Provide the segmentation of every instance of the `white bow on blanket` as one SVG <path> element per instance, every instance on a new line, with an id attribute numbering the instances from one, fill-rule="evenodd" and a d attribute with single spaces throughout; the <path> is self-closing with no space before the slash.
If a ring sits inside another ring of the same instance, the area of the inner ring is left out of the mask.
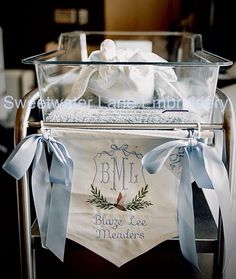
<path id="1" fill-rule="evenodd" d="M 127 101 L 131 101 L 136 105 L 153 103 L 154 94 L 155 90 L 158 98 L 163 98 L 167 95 L 177 99 L 181 98 L 180 94 L 173 84 L 177 81 L 177 77 L 174 71 L 171 67 L 167 66 L 144 65 L 138 63 L 149 62 L 167 62 L 165 59 L 151 52 L 145 52 L 140 49 L 116 49 L 115 43 L 109 39 L 105 39 L 101 44 L 100 49 L 92 52 L 88 59 L 89 61 L 104 62 L 110 62 L 110 64 L 92 64 L 82 67 L 67 99 L 77 100 L 83 96 L 86 91 L 90 92 L 99 97 L 106 105 L 111 100 L 118 101 L 122 100 Z M 138 64 L 128 64 L 131 62 L 134 62 Z"/>

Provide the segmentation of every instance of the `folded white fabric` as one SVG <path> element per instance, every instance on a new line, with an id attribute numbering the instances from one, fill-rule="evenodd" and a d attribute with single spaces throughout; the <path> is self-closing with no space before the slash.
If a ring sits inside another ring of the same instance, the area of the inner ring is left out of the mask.
<path id="1" fill-rule="evenodd" d="M 115 43 L 109 39 L 105 39 L 101 44 L 100 49 L 92 52 L 87 60 L 92 61 L 114 62 L 110 64 L 90 65 L 82 67 L 74 84 L 70 93 L 67 98 L 77 100 L 83 96 L 86 91 L 88 91 L 101 98 L 102 102 L 106 104 L 111 100 L 120 101 L 120 100 L 131 101 L 138 106 L 142 104 L 153 104 L 154 93 L 156 91 L 158 98 L 163 98 L 167 96 L 180 99 L 181 95 L 174 85 L 177 80 L 175 72 L 171 67 L 167 66 L 143 65 L 137 63 L 148 62 L 161 62 L 166 63 L 167 61 L 158 55 L 151 52 L 146 52 L 140 49 L 116 49 Z M 126 64 L 115 65 L 115 62 L 125 62 Z M 129 62 L 135 62 L 138 64 L 129 64 Z"/>

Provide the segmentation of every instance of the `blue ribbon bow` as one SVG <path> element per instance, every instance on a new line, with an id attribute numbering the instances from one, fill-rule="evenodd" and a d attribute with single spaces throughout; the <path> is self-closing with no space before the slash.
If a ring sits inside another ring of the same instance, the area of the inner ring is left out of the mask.
<path id="1" fill-rule="evenodd" d="M 228 177 L 226 169 L 221 159 L 211 147 L 194 139 L 189 139 L 185 140 L 176 140 L 165 143 L 155 148 L 143 156 L 142 162 L 145 169 L 152 174 L 158 172 L 163 166 L 168 158 L 176 148 L 183 148 L 184 152 L 184 155 L 181 159 L 182 170 L 181 171 L 177 205 L 177 214 L 179 238 L 180 246 L 182 253 L 187 260 L 200 270 L 198 260 L 195 242 L 194 216 L 193 203 L 193 198 L 191 182 L 193 177 L 199 188 L 203 188 L 214 189 L 217 195 L 223 221 L 225 244 L 225 265 L 227 263 L 231 253 L 231 223 L 232 225 L 231 212 L 230 191 Z"/>
<path id="2" fill-rule="evenodd" d="M 32 164 L 32 174 L 31 178 L 32 184 L 32 189 L 37 218 L 41 237 L 42 246 L 51 250 L 57 257 L 63 261 L 66 238 L 69 209 L 73 163 L 64 145 L 47 134 L 34 134 L 24 138 L 16 147 L 3 165 L 3 169 L 18 180 L 22 177 Z M 45 146 L 52 155 L 50 168 L 50 172 L 48 169 L 48 161 L 46 157 Z"/>

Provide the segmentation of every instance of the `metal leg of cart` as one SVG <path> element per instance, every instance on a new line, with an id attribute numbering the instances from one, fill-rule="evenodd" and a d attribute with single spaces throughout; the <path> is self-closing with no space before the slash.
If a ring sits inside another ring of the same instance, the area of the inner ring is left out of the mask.
<path id="1" fill-rule="evenodd" d="M 31 218 L 30 197 L 29 178 L 27 173 L 17 182 L 17 190 L 18 212 L 19 238 L 20 244 L 20 250 L 21 272 L 21 279 L 31 279 L 35 278 L 35 273 L 33 261 L 32 241 L 31 226 Z M 31 109 L 33 104 L 39 97 L 38 90 L 33 90 L 24 97 L 25 105 L 24 107 L 19 107 L 17 112 L 14 133 L 14 141 L 16 146 L 26 135 L 27 137 L 28 121 L 31 113 Z"/>

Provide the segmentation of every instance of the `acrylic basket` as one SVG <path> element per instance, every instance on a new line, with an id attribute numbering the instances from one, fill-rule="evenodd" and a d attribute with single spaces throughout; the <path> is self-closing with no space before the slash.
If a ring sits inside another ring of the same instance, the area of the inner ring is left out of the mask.
<path id="1" fill-rule="evenodd" d="M 113 123 L 187 123 L 192 122 L 211 123 L 213 111 L 218 104 L 216 98 L 216 90 L 220 66 L 230 66 L 232 62 L 209 52 L 203 49 L 202 36 L 198 34 L 173 32 L 89 32 L 75 31 L 61 34 L 59 40 L 57 49 L 52 51 L 24 59 L 22 63 L 34 64 L 36 69 L 38 86 L 40 93 L 40 104 L 45 122 Z M 113 41 L 117 51 L 124 50 L 118 59 L 103 59 L 99 55 L 101 44 L 106 38 Z M 159 56 L 160 60 L 156 59 L 155 53 Z"/>

